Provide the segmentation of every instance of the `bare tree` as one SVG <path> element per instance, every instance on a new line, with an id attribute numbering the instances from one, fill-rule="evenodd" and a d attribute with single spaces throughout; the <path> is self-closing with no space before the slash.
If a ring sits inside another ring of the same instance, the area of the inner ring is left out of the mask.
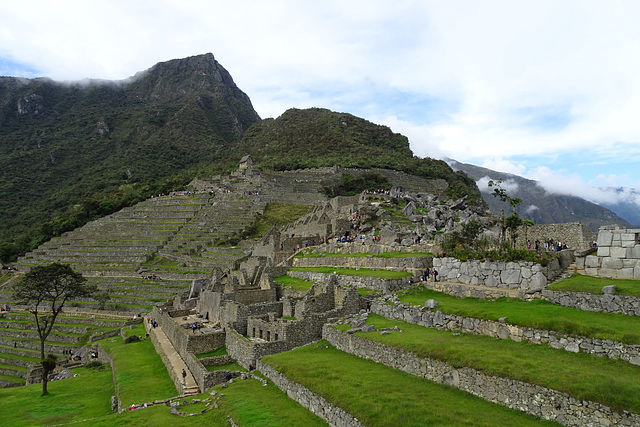
<path id="1" fill-rule="evenodd" d="M 53 263 L 34 267 L 13 285 L 12 289 L 18 303 L 28 306 L 27 310 L 35 316 L 37 330 L 40 339 L 41 361 L 43 368 L 43 396 L 47 394 L 47 383 L 48 375 L 55 367 L 55 356 L 45 357 L 45 341 L 51 332 L 57 317 L 62 310 L 66 302 L 74 298 L 91 296 L 97 289 L 95 285 L 87 285 L 86 280 L 80 273 L 76 272 L 67 264 Z"/>

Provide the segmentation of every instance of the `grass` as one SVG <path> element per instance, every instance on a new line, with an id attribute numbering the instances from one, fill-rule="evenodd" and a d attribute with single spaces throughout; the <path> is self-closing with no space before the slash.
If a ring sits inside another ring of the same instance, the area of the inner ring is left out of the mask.
<path id="1" fill-rule="evenodd" d="M 222 347 L 216 350 L 204 353 L 197 354 L 196 357 L 199 358 L 203 358 L 219 356 L 226 355 L 228 354 L 225 346 Z"/>
<path id="2" fill-rule="evenodd" d="M 500 298 L 496 300 L 470 298 L 457 298 L 453 296 L 421 287 L 414 287 L 399 295 L 400 302 L 423 306 L 425 301 L 429 299 L 434 299 L 440 303 L 438 309 L 444 313 L 495 321 L 504 316 L 508 323 L 523 326 L 554 331 L 570 335 L 602 339 L 608 339 L 629 344 L 640 344 L 640 317 L 617 314 L 586 311 L 552 304 L 544 300 L 522 301 L 516 298 Z"/>
<path id="3" fill-rule="evenodd" d="M 5 389 L 0 389 L 0 400 L 2 404 L 0 411 L 0 418 L 2 425 L 15 427 L 41 425 L 51 425 L 72 423 L 91 418 L 111 414 L 111 408 L 110 397 L 115 394 L 111 369 L 100 370 L 81 368 L 71 370 L 75 377 L 48 383 L 48 396 L 41 396 L 42 384 L 36 384 Z"/>
<path id="4" fill-rule="evenodd" d="M 247 372 L 247 370 L 236 362 L 226 364 L 218 365 L 207 365 L 206 367 L 209 372 L 224 370 L 225 371 L 238 371 Z"/>
<path id="5" fill-rule="evenodd" d="M 291 288 L 296 291 L 301 291 L 305 292 L 309 290 L 314 283 L 311 281 L 293 277 L 286 275 L 280 276 L 272 279 L 277 283 Z"/>
<path id="6" fill-rule="evenodd" d="M 368 277 L 375 277 L 383 279 L 400 279 L 404 277 L 413 277 L 411 273 L 403 271 L 377 270 L 363 268 L 357 269 L 337 267 L 290 267 L 289 271 L 301 271 L 319 273 L 330 274 L 335 273 L 341 275 Z"/>
<path id="7" fill-rule="evenodd" d="M 482 426 L 515 425 L 521 426 L 546 424 L 553 425 L 522 413 L 482 400 L 460 390 L 436 384 L 432 382 L 383 365 L 342 352 L 329 345 L 324 340 L 285 353 L 264 357 L 263 361 L 283 373 L 290 379 L 308 388 L 353 415 L 363 424 L 369 426 L 464 426 L 471 425 Z"/>
<path id="8" fill-rule="evenodd" d="M 364 338 L 407 350 L 422 356 L 444 361 L 457 368 L 470 367 L 484 372 L 489 375 L 504 377 L 539 385 L 567 393 L 577 399 L 600 402 L 617 410 L 628 410 L 635 413 L 640 413 L 640 367 L 622 361 L 596 357 L 583 353 L 573 353 L 534 344 L 492 338 L 482 335 L 460 334 L 428 328 L 371 314 L 366 323 L 380 328 L 398 326 L 404 331 L 387 335 L 355 333 Z M 339 325 L 339 329 L 344 330 L 349 329 L 349 325 Z"/>
<path id="9" fill-rule="evenodd" d="M 127 407 L 133 404 L 137 404 L 170 397 L 178 394 L 159 355 L 155 351 L 150 339 L 137 342 L 118 346 L 111 348 L 111 354 L 113 358 L 116 375 L 116 379 L 119 389 L 119 394 L 123 407 Z"/>
<path id="10" fill-rule="evenodd" d="M 624 279 L 612 279 L 588 276 L 577 274 L 573 274 L 572 276 L 552 284 L 546 288 L 555 291 L 585 292 L 595 294 L 602 294 L 602 287 L 612 285 L 616 285 L 615 295 L 622 295 L 627 296 L 640 297 L 640 280 Z"/>

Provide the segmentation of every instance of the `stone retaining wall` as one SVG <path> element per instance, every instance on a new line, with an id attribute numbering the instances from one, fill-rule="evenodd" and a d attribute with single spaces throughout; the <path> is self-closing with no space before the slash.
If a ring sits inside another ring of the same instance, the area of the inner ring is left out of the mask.
<path id="1" fill-rule="evenodd" d="M 640 316 L 640 298 L 628 296 L 604 294 L 600 295 L 583 292 L 571 292 L 553 291 L 546 289 L 541 292 L 543 298 L 554 304 L 581 309 L 587 311 L 596 311 L 610 313 L 620 313 L 630 315 Z"/>
<path id="2" fill-rule="evenodd" d="M 282 374 L 270 366 L 258 360 L 257 368 L 260 372 L 291 398 L 331 425 L 338 427 L 363 427 L 363 425 L 354 417 L 342 409 L 333 405 L 321 396 L 313 392 L 299 384 L 292 381 Z"/>
<path id="3" fill-rule="evenodd" d="M 358 288 L 362 288 L 369 289 L 386 293 L 392 292 L 403 289 L 414 284 L 417 278 L 411 277 L 405 277 L 401 279 L 383 279 L 375 277 L 335 275 L 338 284 L 342 286 L 354 286 Z M 333 274 L 325 273 L 318 273 L 299 271 L 290 271 L 286 274 L 290 276 L 314 282 L 319 282 L 324 283 L 329 281 Z"/>
<path id="4" fill-rule="evenodd" d="M 568 426 L 601 425 L 624 425 L 629 426 L 640 425 L 640 415 L 627 412 L 618 413 L 599 403 L 595 402 L 577 400 L 561 392 L 543 387 L 515 380 L 487 375 L 474 369 L 465 367 L 457 369 L 445 362 L 420 356 L 414 353 L 343 332 L 330 325 L 324 325 L 323 337 L 339 350 L 395 368 L 416 376 L 464 390 L 483 399 L 525 412 L 540 418 L 552 420 Z"/>
<path id="5" fill-rule="evenodd" d="M 369 256 L 365 257 L 339 257 L 324 256 L 320 257 L 296 257 L 292 258 L 292 267 L 323 267 L 328 266 L 333 267 L 354 268 L 383 269 L 397 271 L 408 271 L 417 276 L 421 275 L 427 267 L 432 267 L 432 257 L 385 258 Z"/>
<path id="6" fill-rule="evenodd" d="M 610 340 L 571 336 L 554 331 L 521 326 L 502 322 L 448 314 L 418 306 L 411 306 L 406 303 L 392 305 L 384 301 L 377 300 L 371 304 L 371 312 L 390 319 L 394 319 L 435 329 L 457 331 L 479 335 L 486 335 L 494 338 L 505 339 L 510 339 L 517 342 L 524 341 L 536 344 L 544 344 L 556 349 L 562 349 L 575 353 L 582 352 L 599 356 L 606 356 L 612 359 L 620 359 L 635 365 L 640 365 L 640 345 L 630 345 Z"/>
<path id="7" fill-rule="evenodd" d="M 473 285 L 481 285 L 489 287 L 515 289 L 523 293 L 532 293 L 539 292 L 555 279 L 568 264 L 561 266 L 559 260 L 555 259 L 546 266 L 532 262 L 506 262 L 471 260 L 464 262 L 452 257 L 433 258 L 433 266 L 439 273 L 438 277 L 440 281 L 456 282 Z"/>

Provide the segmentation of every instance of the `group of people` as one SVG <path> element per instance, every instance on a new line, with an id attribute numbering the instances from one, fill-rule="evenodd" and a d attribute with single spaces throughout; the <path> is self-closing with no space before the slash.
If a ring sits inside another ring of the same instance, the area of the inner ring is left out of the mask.
<path id="1" fill-rule="evenodd" d="M 537 251 L 545 250 L 543 251 L 553 251 L 558 252 L 562 250 L 568 249 L 568 246 L 565 241 L 564 243 L 559 241 L 557 242 L 552 239 L 549 239 L 541 243 L 539 239 L 536 239 L 533 246 L 531 240 L 527 240 L 527 247 L 530 251 L 533 247 Z"/>
<path id="2" fill-rule="evenodd" d="M 11 309 L 9 305 L 3 305 L 5 306 L 0 306 L 0 311 L 5 312 L 5 311 L 7 312 L 11 311 Z"/>
<path id="3" fill-rule="evenodd" d="M 439 273 L 438 272 L 435 268 L 436 267 L 432 268 L 427 267 L 424 271 L 422 276 L 420 278 L 421 281 L 429 281 L 431 277 L 433 281 L 436 282 L 438 281 L 437 277 Z"/>
<path id="4" fill-rule="evenodd" d="M 158 325 L 157 321 L 151 317 L 147 317 L 147 322 L 155 329 Z"/>

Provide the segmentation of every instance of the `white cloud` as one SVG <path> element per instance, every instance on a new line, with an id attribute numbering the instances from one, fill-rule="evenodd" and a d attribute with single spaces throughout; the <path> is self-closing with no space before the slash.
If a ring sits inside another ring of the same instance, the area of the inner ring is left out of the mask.
<path id="1" fill-rule="evenodd" d="M 553 171 L 546 167 L 539 167 L 528 172 L 526 178 L 538 181 L 539 185 L 544 188 L 547 193 L 569 195 L 580 197 L 595 203 L 613 204 L 623 202 L 631 202 L 636 203 L 640 208 L 640 193 L 635 191 L 628 187 L 620 188 L 617 181 L 620 177 L 612 176 L 606 177 L 602 176 L 598 178 L 601 184 L 605 184 L 608 186 L 593 186 L 593 183 L 586 183 L 579 175 L 569 173 L 566 171 Z M 626 183 L 630 181 L 625 177 Z"/>
<path id="2" fill-rule="evenodd" d="M 480 191 L 486 193 L 492 193 L 498 186 L 507 192 L 511 196 L 517 193 L 519 187 L 516 181 L 512 179 L 503 180 L 500 184 L 497 179 L 491 178 L 488 175 L 479 179 L 476 183 Z M 489 186 L 490 181 L 494 182 L 494 186 Z"/>
<path id="3" fill-rule="evenodd" d="M 525 211 L 528 214 L 530 214 L 540 209 L 535 205 L 532 204 L 527 207 Z"/>
<path id="4" fill-rule="evenodd" d="M 382 0 L 303 2 L 290 0 L 260 1 L 149 0 L 129 1 L 35 0 L 28 2 L 5 2 L 0 19 L 0 59 L 27 66 L 24 75 L 31 78 L 34 70 L 58 80 L 77 80 L 85 78 L 124 79 L 161 61 L 209 52 L 229 71 L 240 88 L 248 94 L 261 117 L 277 117 L 288 108 L 321 107 L 351 112 L 407 135 L 416 156 L 446 157 L 520 175 L 527 172 L 518 158 L 540 156 L 539 165 L 545 165 L 544 158 L 580 153 L 593 164 L 593 175 L 586 180 L 594 186 L 609 181 L 620 182 L 626 171 L 631 183 L 640 181 L 640 170 L 621 161 L 640 162 L 640 72 L 640 31 L 636 21 L 640 14 L 640 2 L 624 0 L 606 4 L 592 0 L 517 2 L 502 0 L 444 2 L 440 1 L 400 0 L 392 3 Z M 567 171 L 564 182 L 548 180 L 550 191 L 563 191 L 565 181 L 574 182 L 589 195 L 588 185 Z M 615 161 L 627 168 L 614 179 L 600 168 Z M 5 73 L 16 70 L 8 63 Z"/>

